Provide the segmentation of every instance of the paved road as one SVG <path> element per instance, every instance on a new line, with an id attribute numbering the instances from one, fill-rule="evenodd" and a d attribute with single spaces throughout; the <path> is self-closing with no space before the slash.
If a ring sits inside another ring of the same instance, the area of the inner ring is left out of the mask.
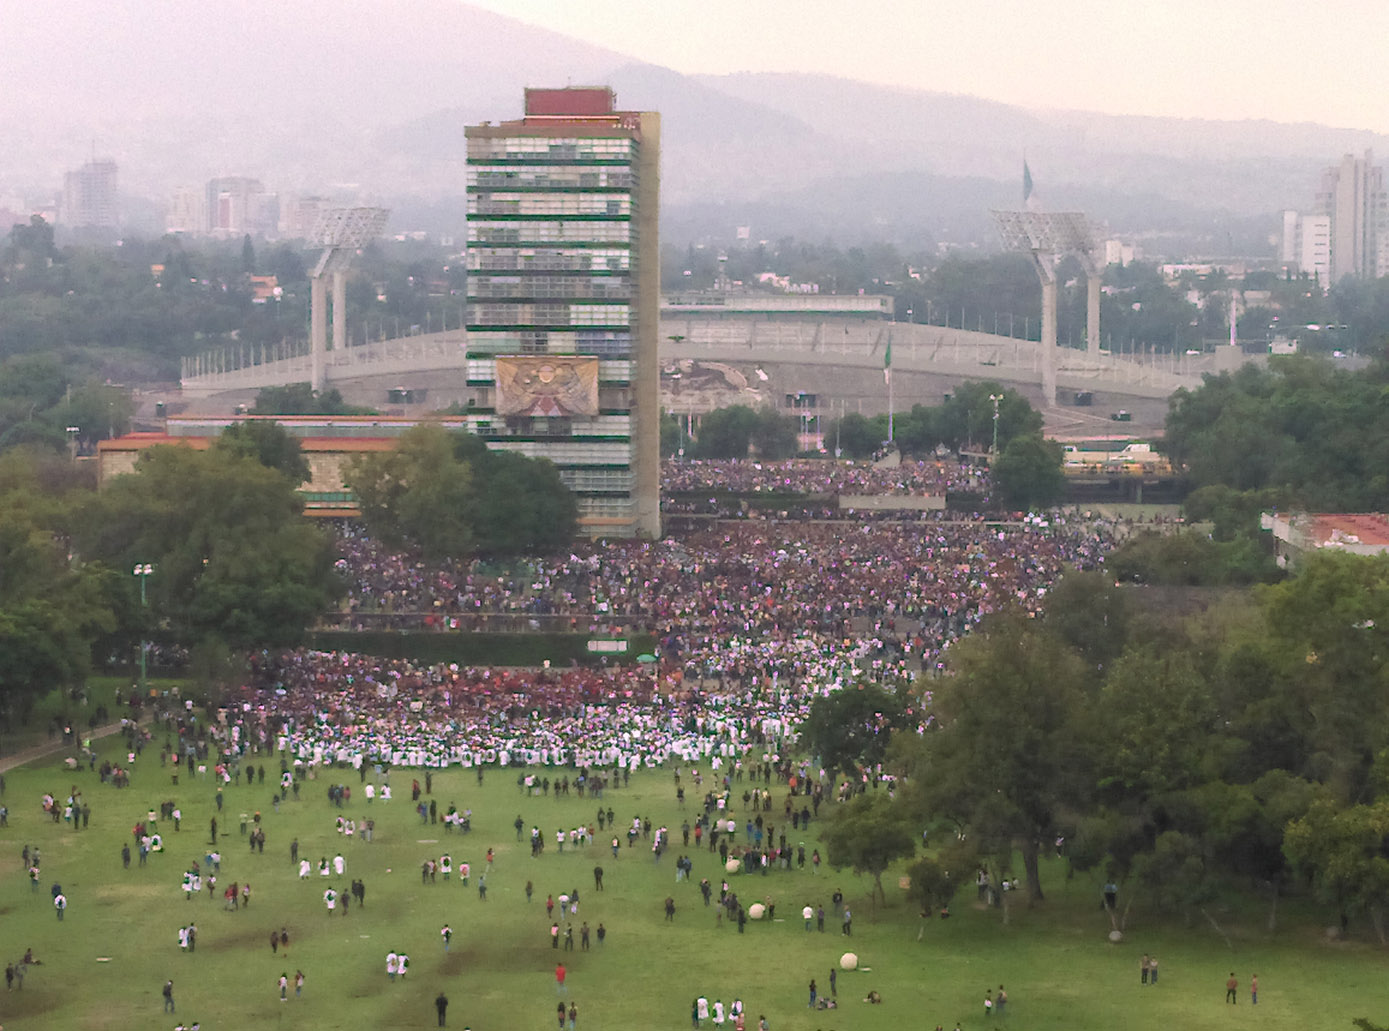
<path id="1" fill-rule="evenodd" d="M 0 774 L 12 769 L 47 757 L 69 753 L 76 754 L 77 746 L 69 745 L 60 741 L 36 746 L 0 757 Z M 101 738 L 120 732 L 124 727 L 120 721 L 90 730 L 84 737 L 92 739 Z"/>

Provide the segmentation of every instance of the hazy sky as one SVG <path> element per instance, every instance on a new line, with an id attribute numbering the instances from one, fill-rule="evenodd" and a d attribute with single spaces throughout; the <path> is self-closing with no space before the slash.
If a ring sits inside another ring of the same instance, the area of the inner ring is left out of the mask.
<path id="1" fill-rule="evenodd" d="M 1264 118 L 1389 132 L 1389 89 L 1385 89 L 1386 43 L 1389 39 L 1389 0 L 813 0 L 469 0 L 479 6 L 684 72 L 806 71 L 930 90 L 964 93 L 1027 106 L 1190 117 Z"/>

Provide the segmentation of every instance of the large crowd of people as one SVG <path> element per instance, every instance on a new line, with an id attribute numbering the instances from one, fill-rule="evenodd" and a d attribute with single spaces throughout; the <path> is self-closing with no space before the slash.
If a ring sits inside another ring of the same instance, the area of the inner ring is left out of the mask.
<path id="1" fill-rule="evenodd" d="M 947 459 L 919 461 L 903 460 L 900 465 L 862 461 L 832 461 L 824 459 L 798 459 L 775 462 L 744 460 L 665 460 L 660 473 L 664 492 L 718 491 L 826 495 L 937 495 L 958 491 L 986 491 L 989 479 L 986 469 Z"/>
<path id="2" fill-rule="evenodd" d="M 586 668 L 501 669 L 430 665 L 351 654 L 301 651 L 256 657 L 253 677 L 230 713 L 228 746 L 275 742 L 304 763 L 339 762 L 417 766 L 484 763 L 631 768 L 667 762 L 734 761 L 777 749 L 817 696 L 864 676 L 898 680 L 933 676 L 950 644 L 989 613 L 1010 605 L 1038 612 L 1050 586 L 1066 569 L 1098 567 L 1116 534 L 1113 524 L 1079 515 L 1057 514 L 998 522 L 942 519 L 919 523 L 800 520 L 715 520 L 674 538 L 576 543 L 571 552 L 494 567 L 478 562 L 435 564 L 385 547 L 359 526 L 340 526 L 338 569 L 349 587 L 342 622 L 350 627 L 370 613 L 429 620 L 435 627 L 476 626 L 507 619 L 548 620 L 585 633 L 632 627 L 656 636 L 656 663 Z M 841 486 L 859 489 L 930 489 L 934 477 L 955 475 L 936 462 L 891 471 L 821 462 L 767 463 L 700 463 L 742 486 L 776 480 L 809 490 L 823 467 L 842 468 Z"/>

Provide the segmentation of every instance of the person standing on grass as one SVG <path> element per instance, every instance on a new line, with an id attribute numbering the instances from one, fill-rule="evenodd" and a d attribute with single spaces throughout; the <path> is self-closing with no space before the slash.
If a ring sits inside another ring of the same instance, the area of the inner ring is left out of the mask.
<path id="1" fill-rule="evenodd" d="M 446 1023 L 446 1012 L 448 1004 L 448 999 L 442 990 L 435 999 L 438 1027 L 444 1027 Z"/>
<path id="2" fill-rule="evenodd" d="M 1258 997 L 1258 977 L 1255 973 L 1251 978 L 1250 988 L 1251 994 L 1251 1005 L 1257 1005 Z"/>
<path id="3" fill-rule="evenodd" d="M 567 990 L 566 983 L 567 971 L 562 962 L 555 967 L 555 978 L 557 994 L 566 994 Z"/>
<path id="4" fill-rule="evenodd" d="M 446 923 L 441 929 L 440 933 L 442 938 L 445 952 L 448 953 L 452 932 L 450 926 Z"/>
<path id="5" fill-rule="evenodd" d="M 67 907 L 67 901 L 66 897 L 63 893 L 59 892 L 54 895 L 54 903 L 58 922 L 64 919 L 65 910 Z"/>
<path id="6" fill-rule="evenodd" d="M 998 992 L 995 998 L 995 1013 L 1000 1020 L 1004 1015 L 1007 1001 L 1007 993 L 1001 983 Z"/>
<path id="7" fill-rule="evenodd" d="M 305 980 L 305 976 L 302 970 L 297 970 L 294 980 L 296 998 L 302 997 L 302 991 Z"/>
<path id="8" fill-rule="evenodd" d="M 1155 956 L 1150 956 L 1149 961 L 1149 983 L 1155 985 L 1158 981 L 1158 962 Z"/>
<path id="9" fill-rule="evenodd" d="M 1140 959 L 1140 984 L 1145 985 L 1149 984 L 1150 968 L 1150 957 L 1145 952 Z"/>
<path id="10" fill-rule="evenodd" d="M 173 983 L 171 979 L 166 981 L 163 987 L 162 992 L 164 1008 L 164 1012 L 169 1013 L 176 1013 L 173 992 Z"/>
<path id="11" fill-rule="evenodd" d="M 280 992 L 280 1002 L 287 1002 L 288 975 L 283 971 L 278 980 L 278 984 Z"/>
<path id="12" fill-rule="evenodd" d="M 1233 971 L 1231 972 L 1226 983 L 1226 1000 L 1227 1004 L 1237 1004 L 1237 999 L 1238 981 Z"/>

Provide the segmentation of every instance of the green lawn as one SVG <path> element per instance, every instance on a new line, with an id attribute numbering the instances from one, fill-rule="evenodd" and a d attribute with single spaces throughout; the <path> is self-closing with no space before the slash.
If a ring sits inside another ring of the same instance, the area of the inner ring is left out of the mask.
<path id="1" fill-rule="evenodd" d="M 751 1027 L 765 1013 L 774 1031 L 981 1027 L 984 990 L 1005 983 L 1011 1001 L 1001 1026 L 1068 1029 L 1349 1028 L 1354 1015 L 1389 1021 L 1386 951 L 1365 942 L 1324 944 L 1314 914 L 1298 913 L 1277 935 L 1264 934 L 1262 907 L 1213 913 L 1232 938 L 1233 950 L 1205 924 L 1156 923 L 1135 905 L 1127 944 L 1110 946 L 1094 883 L 1066 880 L 1059 864 L 1045 869 L 1049 901 L 1036 909 L 1014 908 L 1010 926 L 962 890 L 950 921 L 932 920 L 918 942 L 919 923 L 889 875 L 888 908 L 874 915 L 864 882 L 848 874 L 797 872 L 730 878 L 745 903 L 775 897 L 778 920 L 738 930 L 701 905 L 696 885 L 702 875 L 717 883 L 717 856 L 693 851 L 695 882 L 675 884 L 672 854 L 656 865 L 644 841 L 612 860 L 606 845 L 557 855 L 553 831 L 594 817 L 592 800 L 522 797 L 513 771 L 489 770 L 482 788 L 471 771 L 435 776 L 434 799 L 474 809 L 472 835 L 445 835 L 442 824 L 422 826 L 408 799 L 412 770 L 393 773 L 394 801 L 366 806 L 353 770 L 336 775 L 354 789 L 346 814 L 377 819 L 375 843 L 346 842 L 336 833 L 324 777 L 305 785 L 301 800 L 272 811 L 270 786 L 229 786 L 223 816 L 221 884 L 249 880 L 254 889 L 249 911 L 228 912 L 205 895 L 187 902 L 179 888 L 182 869 L 207 851 L 214 790 L 208 776 L 173 788 L 154 751 L 136 762 L 132 788 L 116 791 L 85 771 L 70 774 L 57 761 L 7 774 L 10 828 L 0 831 L 0 953 L 9 961 L 31 946 L 44 965 L 32 968 L 22 991 L 0 995 L 0 1022 L 11 1030 L 171 1027 L 197 1018 L 206 1030 L 271 1026 L 304 1029 L 436 1026 L 433 999 L 442 987 L 450 997 L 449 1026 L 494 1029 L 555 1027 L 554 963 L 564 958 L 581 1031 L 687 1027 L 694 996 L 744 1000 Z M 825 993 L 829 971 L 849 945 L 831 914 L 824 934 L 803 931 L 798 910 L 807 901 L 827 904 L 834 885 L 842 886 L 856 915 L 852 947 L 868 970 L 839 975 L 840 1012 L 810 1012 L 805 987 L 813 976 Z M 679 829 L 671 772 L 655 770 L 606 795 L 621 825 L 639 814 Z M 608 927 L 607 944 L 571 954 L 551 950 L 543 901 L 578 887 L 581 919 Z M 184 809 L 182 831 L 164 828 L 167 851 L 124 871 L 118 853 L 136 819 L 168 797 Z M 76 782 L 92 809 L 91 829 L 78 832 L 45 820 L 38 802 L 44 790 L 62 795 Z M 474 866 L 474 882 L 421 885 L 420 862 L 445 850 Z M 316 860 L 344 849 L 346 876 L 300 881 L 287 853 L 296 835 L 303 855 Z M 354 876 L 367 884 L 367 907 L 328 916 L 321 895 L 328 883 L 344 889 Z M 1244 986 L 1253 971 L 1261 976 L 1261 1004 L 1253 1009 L 1243 987 L 1237 1008 L 1223 1004 L 1223 981 L 1233 968 Z M 236 816 L 261 809 L 268 839 L 265 855 L 249 855 Z M 518 813 L 547 832 L 547 852 L 534 861 L 512 827 Z M 41 889 L 32 894 L 19 856 L 25 842 L 43 850 Z M 308 977 L 303 999 L 280 1003 L 275 980 L 300 968 Z M 412 955 L 408 981 L 387 981 L 384 956 L 393 946 Z M 498 855 L 486 902 L 478 900 L 475 876 L 490 845 Z M 1146 950 L 1160 957 L 1161 983 L 1140 987 L 1137 959 Z M 190 918 L 199 924 L 196 954 L 181 954 L 176 930 Z M 64 922 L 56 921 L 47 888 L 56 879 L 71 900 Z M 285 924 L 291 935 L 289 956 L 271 955 L 267 934 Z M 161 1016 L 160 985 L 175 981 L 177 1017 Z M 445 920 L 455 929 L 452 951 L 445 956 L 438 932 Z M 673 926 L 664 921 L 661 902 L 670 893 L 679 905 Z M 594 863 L 605 867 L 606 892 L 593 892 Z M 860 1002 L 870 988 L 882 993 L 881 1007 Z M 536 897 L 527 905 L 523 888 L 530 878 Z"/>

